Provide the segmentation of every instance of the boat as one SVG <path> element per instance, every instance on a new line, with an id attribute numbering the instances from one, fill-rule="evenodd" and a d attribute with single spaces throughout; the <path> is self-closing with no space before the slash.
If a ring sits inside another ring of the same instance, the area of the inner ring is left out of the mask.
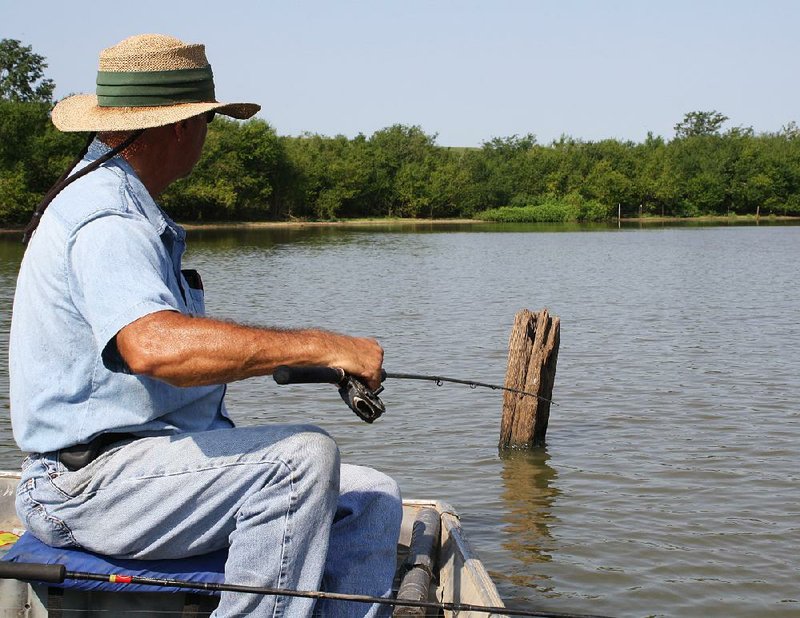
<path id="1" fill-rule="evenodd" d="M 484 566 L 470 546 L 463 532 L 458 513 L 447 503 L 435 500 L 403 500 L 403 520 L 398 546 L 398 556 L 394 590 L 396 599 L 410 604 L 395 606 L 394 616 L 467 617 L 503 616 L 503 612 L 477 611 L 468 607 L 504 608 L 504 604 Z M 184 591 L 132 592 L 84 590 L 13 579 L 0 579 L 0 616 L 25 616 L 31 618 L 53 618 L 71 615 L 85 617 L 134 615 L 138 618 L 153 618 L 171 615 L 207 617 L 217 604 L 217 597 Z M 20 476 L 18 472 L 0 471 L 0 560 L 25 531 L 15 512 L 14 499 Z"/>

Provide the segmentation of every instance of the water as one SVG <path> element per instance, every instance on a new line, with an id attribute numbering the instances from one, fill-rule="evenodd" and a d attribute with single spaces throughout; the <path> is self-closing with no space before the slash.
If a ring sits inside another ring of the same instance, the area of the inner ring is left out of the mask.
<path id="1" fill-rule="evenodd" d="M 209 310 L 214 316 L 265 325 L 314 326 L 379 337 L 386 350 L 387 371 L 431 373 L 503 383 L 511 324 L 517 310 L 547 308 L 562 319 L 561 344 L 546 447 L 530 453 L 497 454 L 502 398 L 494 391 L 398 381 L 385 383 L 386 416 L 372 426 L 357 420 L 329 385 L 278 387 L 269 377 L 231 385 L 228 404 L 239 424 L 292 420 L 314 421 L 335 435 L 348 461 L 376 466 L 397 478 L 407 497 L 438 498 L 456 506 L 471 542 L 490 571 L 507 603 L 532 609 L 626 616 L 800 616 L 800 454 L 796 445 L 800 424 L 800 297 L 795 266 L 800 262 L 800 226 L 584 230 L 422 226 L 410 228 L 324 228 L 191 232 L 186 264 L 203 272 Z M 14 280 L 21 252 L 16 238 L 0 239 L 0 352 L 5 356 Z M 5 413 L 0 419 L 0 468 L 18 467 L 19 458 Z M 8 409 L 6 364 L 0 365 L 0 406 Z"/>

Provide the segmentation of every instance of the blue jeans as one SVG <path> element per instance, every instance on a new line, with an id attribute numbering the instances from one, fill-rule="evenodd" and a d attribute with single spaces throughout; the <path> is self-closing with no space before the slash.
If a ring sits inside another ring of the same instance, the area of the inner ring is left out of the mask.
<path id="1" fill-rule="evenodd" d="M 81 470 L 70 472 L 58 461 L 57 454 L 33 455 L 26 460 L 17 497 L 17 511 L 29 530 L 45 543 L 59 547 L 77 547 L 101 554 L 127 558 L 158 559 L 195 555 L 230 546 L 224 577 L 228 583 L 383 596 L 390 596 L 402 510 L 398 487 L 392 479 L 369 468 L 340 464 L 337 445 L 325 432 L 314 426 L 276 425 L 263 427 L 249 427 L 140 439 L 115 445 Z M 314 611 L 323 616 L 385 616 L 391 612 L 390 606 L 325 600 L 315 606 L 312 599 L 224 593 L 214 616 L 308 616 Z"/>

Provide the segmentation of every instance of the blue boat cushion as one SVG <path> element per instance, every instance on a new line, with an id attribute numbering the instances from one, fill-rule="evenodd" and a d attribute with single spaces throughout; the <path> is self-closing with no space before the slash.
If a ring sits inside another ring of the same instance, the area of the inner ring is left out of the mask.
<path id="1" fill-rule="evenodd" d="M 228 552 L 226 548 L 207 554 L 180 559 L 152 560 L 139 560 L 108 557 L 77 549 L 51 547 L 43 543 L 27 531 L 13 545 L 2 559 L 6 561 L 26 563 L 64 564 L 68 571 L 132 575 L 144 577 L 201 582 L 224 583 L 224 567 Z M 74 589 L 137 592 L 191 592 L 216 595 L 220 593 L 199 589 L 172 588 L 135 584 L 125 584 L 97 581 L 67 579 L 63 584 L 50 584 L 50 585 Z"/>

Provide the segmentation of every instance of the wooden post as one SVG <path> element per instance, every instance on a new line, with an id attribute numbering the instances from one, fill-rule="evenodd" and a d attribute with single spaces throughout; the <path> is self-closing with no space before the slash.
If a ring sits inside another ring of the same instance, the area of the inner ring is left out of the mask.
<path id="1" fill-rule="evenodd" d="M 499 448 L 527 448 L 544 445 L 548 421 L 560 339 L 560 318 L 549 315 L 546 309 L 536 313 L 526 309 L 517 312 L 509 342 L 508 364 L 504 387 L 535 393 L 537 397 L 504 392 L 503 412 Z"/>

